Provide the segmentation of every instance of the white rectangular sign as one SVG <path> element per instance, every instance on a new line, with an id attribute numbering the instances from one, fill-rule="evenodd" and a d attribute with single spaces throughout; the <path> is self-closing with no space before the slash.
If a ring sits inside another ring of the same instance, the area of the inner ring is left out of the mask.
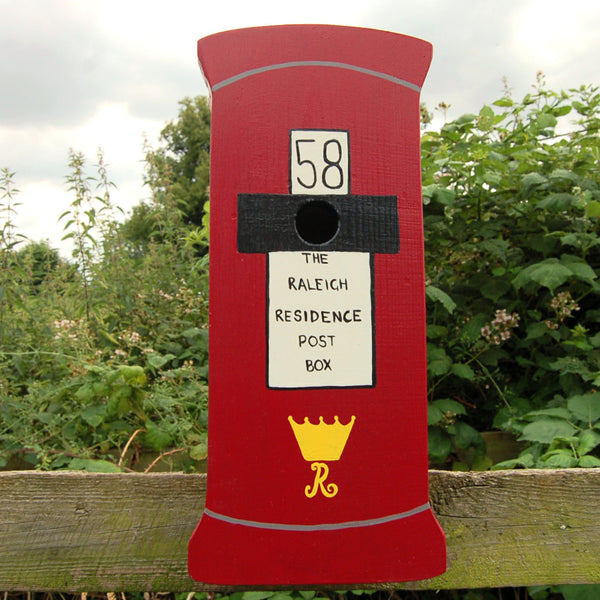
<path id="1" fill-rule="evenodd" d="M 372 308 L 372 288 L 370 254 L 360 252 L 307 252 L 273 252 L 268 254 L 268 387 L 277 388 L 343 387 L 373 386 L 374 382 Z"/>
<path id="2" fill-rule="evenodd" d="M 290 130 L 290 160 L 291 194 L 300 194 L 323 195 L 329 194 L 342 195 L 350 193 L 349 135 L 348 131 L 328 130 Z"/>

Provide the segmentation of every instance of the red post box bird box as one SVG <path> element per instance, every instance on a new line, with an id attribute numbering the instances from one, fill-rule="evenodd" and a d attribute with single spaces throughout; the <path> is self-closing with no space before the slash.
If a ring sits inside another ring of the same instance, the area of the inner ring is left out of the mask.
<path id="1" fill-rule="evenodd" d="M 409 36 L 352 27 L 295 25 L 244 29 L 212 35 L 197 42 L 200 64 L 212 94 L 211 176 L 209 436 L 208 485 L 205 511 L 188 547 L 190 576 L 206 583 L 229 585 L 324 585 L 402 581 L 429 578 L 446 570 L 445 539 L 428 503 L 428 487 L 424 269 L 420 172 L 419 92 L 431 60 L 431 44 Z"/>

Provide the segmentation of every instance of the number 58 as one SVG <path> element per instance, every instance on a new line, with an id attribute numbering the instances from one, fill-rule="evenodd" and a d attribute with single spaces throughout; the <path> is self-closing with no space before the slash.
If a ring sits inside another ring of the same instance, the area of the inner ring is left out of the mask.
<path id="1" fill-rule="evenodd" d="M 349 148 L 347 131 L 313 130 L 291 130 L 290 135 L 290 165 L 291 193 L 314 194 L 349 194 Z"/>

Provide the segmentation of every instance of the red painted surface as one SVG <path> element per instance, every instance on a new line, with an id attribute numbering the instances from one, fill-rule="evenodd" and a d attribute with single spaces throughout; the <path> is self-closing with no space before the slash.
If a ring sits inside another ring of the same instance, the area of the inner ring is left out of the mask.
<path id="1" fill-rule="evenodd" d="M 265 70 L 219 86 L 233 76 L 270 65 L 302 61 L 336 62 L 386 74 L 421 87 L 431 60 L 431 45 L 421 40 L 381 31 L 331 26 L 279 26 L 224 32 L 198 41 L 200 65 L 212 90 L 209 458 L 206 508 L 226 518 L 204 515 L 188 546 L 190 576 L 206 583 L 233 585 L 322 585 L 414 580 L 435 576 L 446 570 L 445 538 L 428 504 L 425 316 L 419 134 L 419 91 L 384 78 L 338 66 L 306 65 Z M 351 194 L 397 196 L 400 225 L 400 253 L 374 255 L 376 384 L 372 387 L 323 389 L 268 389 L 266 379 L 267 255 L 237 252 L 237 194 L 289 194 L 290 129 L 330 129 L 350 131 Z M 335 497 L 305 495 L 316 474 L 301 453 L 287 418 L 317 424 L 320 416 L 330 425 L 337 414 L 343 425 L 357 417 L 339 461 L 328 462 L 329 480 L 339 486 Z M 418 509 L 418 514 L 378 523 L 390 517 Z M 363 526 L 339 526 L 360 521 Z"/>

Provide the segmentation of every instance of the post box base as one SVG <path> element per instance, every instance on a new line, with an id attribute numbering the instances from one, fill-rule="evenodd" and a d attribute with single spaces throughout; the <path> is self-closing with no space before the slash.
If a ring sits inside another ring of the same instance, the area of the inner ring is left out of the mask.
<path id="1" fill-rule="evenodd" d="M 313 529 L 309 526 L 299 526 L 300 530 L 291 530 L 291 526 L 248 524 L 253 522 L 231 519 L 227 520 L 204 514 L 190 541 L 188 559 L 189 572 L 192 578 L 207 584 L 258 586 L 287 585 L 304 585 L 309 586 L 411 581 L 431 578 L 444 572 L 446 568 L 446 550 L 444 534 L 431 510 L 427 508 L 415 514 L 386 522 L 374 518 L 372 525 L 362 521 L 359 525 L 333 529 Z"/>

